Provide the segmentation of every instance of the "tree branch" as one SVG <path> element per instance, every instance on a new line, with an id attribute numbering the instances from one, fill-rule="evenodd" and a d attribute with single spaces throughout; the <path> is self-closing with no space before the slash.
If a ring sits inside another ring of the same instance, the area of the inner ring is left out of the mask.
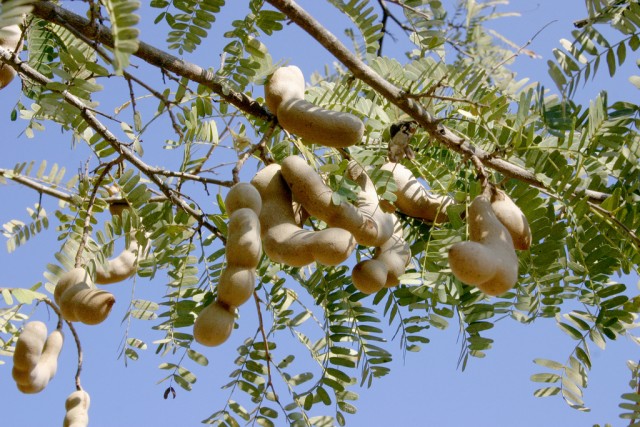
<path id="1" fill-rule="evenodd" d="M 133 151 L 124 144 L 103 124 L 97 118 L 93 111 L 81 100 L 65 89 L 59 92 L 65 102 L 79 110 L 80 114 L 87 124 L 95 131 L 120 155 L 150 179 L 171 202 L 193 217 L 215 235 L 224 241 L 224 236 L 215 226 L 206 221 L 206 215 L 193 208 L 159 177 L 161 170 L 148 165 L 135 155 Z M 21 74 L 43 86 L 47 86 L 52 81 L 32 68 L 26 63 L 12 57 L 11 52 L 0 47 L 0 59 L 14 68 Z"/>
<path id="2" fill-rule="evenodd" d="M 161 69 L 167 70 L 193 81 L 201 84 L 209 88 L 227 102 L 246 113 L 267 121 L 274 121 L 274 116 L 255 100 L 243 93 L 235 92 L 228 87 L 209 70 L 204 69 L 197 65 L 178 58 L 148 44 L 140 41 L 138 51 L 133 54 L 148 63 Z M 73 32 L 78 32 L 91 39 L 113 48 L 114 44 L 110 29 L 95 22 L 92 22 L 49 1 L 36 1 L 33 5 L 33 15 L 45 20 L 61 26 Z"/>
<path id="3" fill-rule="evenodd" d="M 73 196 L 59 190 L 47 186 L 35 180 L 19 174 L 14 173 L 12 170 L 0 168 L 0 177 L 4 177 L 27 187 L 34 189 L 39 193 L 48 195 L 71 204 L 74 204 Z"/>
<path id="4" fill-rule="evenodd" d="M 522 168 L 497 157 L 486 151 L 472 145 L 471 143 L 440 124 L 440 121 L 427 112 L 418 101 L 406 95 L 404 91 L 387 81 L 354 55 L 330 32 L 325 28 L 314 18 L 292 0 L 266 0 L 270 4 L 283 13 L 293 22 L 308 33 L 338 60 L 344 64 L 354 75 L 379 93 L 414 119 L 428 132 L 430 136 L 450 149 L 466 157 L 476 156 L 484 165 L 511 178 L 517 179 L 536 187 L 550 191 L 534 174 Z M 605 200 L 609 194 L 586 189 L 577 189 L 576 195 L 584 194 L 593 202 L 598 203 Z"/>

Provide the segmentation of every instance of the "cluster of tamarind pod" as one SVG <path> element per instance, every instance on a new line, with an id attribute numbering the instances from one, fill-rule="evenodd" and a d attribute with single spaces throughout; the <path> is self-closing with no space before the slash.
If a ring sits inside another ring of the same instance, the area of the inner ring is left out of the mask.
<path id="1" fill-rule="evenodd" d="M 469 241 L 456 243 L 449 248 L 448 255 L 449 264 L 453 274 L 462 282 L 477 287 L 486 294 L 494 296 L 501 295 L 514 287 L 518 277 L 518 259 L 515 250 L 528 250 L 531 244 L 532 234 L 526 217 L 513 201 L 502 191 L 488 184 L 480 195 L 475 197 L 469 207 L 468 214 Z"/>
<path id="2" fill-rule="evenodd" d="M 256 269 L 260 261 L 262 250 L 260 239 L 260 223 L 259 218 L 262 208 L 262 201 L 258 191 L 249 183 L 240 183 L 231 188 L 225 199 L 225 204 L 229 217 L 227 241 L 225 249 L 226 266 L 221 272 L 217 288 L 217 300 L 202 309 L 194 324 L 193 334 L 196 341 L 207 346 L 216 346 L 227 340 L 234 326 L 236 309 L 250 299 L 254 292 L 256 277 Z"/>
<path id="3" fill-rule="evenodd" d="M 97 288 L 95 284 L 107 285 L 123 281 L 135 274 L 137 270 L 138 260 L 143 252 L 132 235 L 129 245 L 117 256 L 107 261 L 106 266 L 98 265 L 95 272 L 95 282 L 84 267 L 76 267 L 62 274 L 59 278 L 54 291 L 54 299 L 60 308 L 63 319 L 73 322 L 78 321 L 88 325 L 94 325 L 103 322 L 108 316 L 115 301 L 114 295 L 107 291 Z M 120 216 L 123 209 L 128 209 L 127 205 L 116 206 L 110 209 L 113 216 Z"/>
<path id="4" fill-rule="evenodd" d="M 58 359 L 64 342 L 64 337 L 60 329 L 53 330 L 49 335 L 45 324 L 40 321 L 32 321 L 25 324 L 17 340 L 13 357 L 12 376 L 21 392 L 31 394 L 38 393 L 44 390 L 57 372 Z M 89 396 L 84 390 L 77 390 L 68 397 L 65 404 L 66 414 L 63 423 L 63 427 L 88 427 L 88 418 Z"/>
<path id="5" fill-rule="evenodd" d="M 344 201 L 335 204 L 332 190 L 324 181 L 321 175 L 301 157 L 293 155 L 286 158 L 279 164 L 271 164 L 258 171 L 249 184 L 241 183 L 231 188 L 226 200 L 229 217 L 229 231 L 226 244 L 227 267 L 221 272 L 217 293 L 217 300 L 202 309 L 194 324 L 194 338 L 203 345 L 216 346 L 226 341 L 233 329 L 235 309 L 248 300 L 255 289 L 255 273 L 262 250 L 272 261 L 294 267 L 301 267 L 314 262 L 332 267 L 346 261 L 358 245 L 376 248 L 372 258 L 360 261 L 352 268 L 352 283 L 361 293 L 372 294 L 384 288 L 398 285 L 412 256 L 396 211 L 432 223 L 448 222 L 447 207 L 455 202 L 448 196 L 434 196 L 418 181 L 411 171 L 400 163 L 388 162 L 380 168 L 391 173 L 394 184 L 396 200 L 392 203 L 380 200 L 375 187 L 363 167 L 354 161 L 349 162 L 345 174 L 359 186 L 354 204 Z M 449 251 L 450 266 L 454 275 L 464 283 L 475 286 L 489 295 L 500 295 L 514 286 L 518 276 L 518 262 L 515 249 L 527 250 L 531 241 L 531 233 L 524 215 L 505 193 L 491 185 L 473 201 L 469 209 L 469 236 L 471 241 L 454 244 Z M 304 78 L 298 66 L 277 68 L 265 86 L 265 101 L 284 129 L 311 143 L 338 148 L 348 147 L 361 141 L 364 130 L 364 123 L 356 116 L 343 112 L 329 111 L 304 100 L 305 85 Z M 304 229 L 304 223 L 311 216 L 326 224 L 326 229 Z"/>
<path id="6" fill-rule="evenodd" d="M 0 47 L 15 53 L 19 53 L 22 49 L 22 32 L 18 24 L 0 28 Z M 0 89 L 2 89 L 11 83 L 15 77 L 17 73 L 11 66 L 0 62 Z"/>

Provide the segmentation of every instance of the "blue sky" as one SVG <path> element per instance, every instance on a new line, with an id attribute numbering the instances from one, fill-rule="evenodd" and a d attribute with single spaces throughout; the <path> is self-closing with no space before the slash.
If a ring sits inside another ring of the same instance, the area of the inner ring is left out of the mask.
<path id="1" fill-rule="evenodd" d="M 565 361 L 574 343 L 560 331 L 550 319 L 526 326 L 504 319 L 488 335 L 496 341 L 485 359 L 472 359 L 464 373 L 457 369 L 459 346 L 455 325 L 444 331 L 432 329 L 427 333 L 432 342 L 403 359 L 400 351 L 395 352 L 391 375 L 376 381 L 373 388 L 359 390 L 358 414 L 348 417 L 348 425 L 353 427 L 397 425 L 410 426 L 578 426 L 609 423 L 620 425 L 619 395 L 627 391 L 630 373 L 625 365 L 626 359 L 638 359 L 638 347 L 628 341 L 610 342 L 605 352 L 593 348 L 594 365 L 584 399 L 593 411 L 582 413 L 572 410 L 558 396 L 539 400 L 532 395 L 537 385 L 529 381 L 530 375 L 544 370 L 531 363 L 537 357 Z M 163 362 L 177 362 L 180 355 L 161 359 L 155 355 L 151 341 L 162 337 L 149 331 L 152 322 L 137 321 L 131 325 L 131 335 L 145 339 L 150 348 L 127 367 L 116 357 L 127 324 L 121 324 L 131 292 L 140 298 L 157 299 L 164 291 L 164 277 L 158 277 L 151 282 L 141 279 L 109 287 L 119 301 L 108 320 L 96 327 L 78 326 L 85 353 L 82 383 L 91 396 L 90 425 L 94 427 L 146 425 L 163 426 L 195 426 L 225 403 L 230 391 L 220 389 L 229 379 L 238 346 L 244 337 L 254 334 L 256 320 L 252 303 L 242 308 L 239 328 L 225 345 L 212 349 L 195 347 L 209 358 L 209 366 L 188 365 L 199 378 L 191 393 L 176 387 L 178 398 L 163 400 L 162 394 L 167 384 L 155 384 L 166 373 L 156 367 Z M 546 62 L 560 37 L 569 37 L 572 21 L 586 16 L 583 0 L 513 1 L 504 11 L 521 11 L 524 16 L 496 22 L 495 29 L 522 45 L 547 23 L 554 21 L 528 46 L 543 59 L 518 58 L 515 68 L 520 77 L 529 76 L 554 89 L 546 71 Z M 1 426 L 22 427 L 40 427 L 60 424 L 64 416 L 64 398 L 72 392 L 76 358 L 73 342 L 68 331 L 58 373 L 45 391 L 37 395 L 22 395 L 16 390 L 10 375 L 11 361 L 5 357 L 0 357 L 6 364 L 0 366 Z M 15 83 L 3 90 L 0 99 L 0 127 L 5 148 L 0 167 L 10 168 L 17 162 L 44 159 L 66 165 L 70 173 L 82 167 L 89 150 L 82 146 L 72 152 L 70 137 L 61 133 L 50 123 L 46 131 L 29 140 L 21 133 L 25 122 L 10 122 L 9 115 L 19 94 L 19 85 Z M 10 255 L 0 250 L 0 287 L 26 287 L 43 280 L 42 274 L 57 247 L 53 219 L 50 230 Z M 274 60 L 285 60 L 302 68 L 307 77 L 332 59 L 306 35 L 298 32 L 294 36 L 287 30 L 272 39 L 265 39 Z M 0 210 L 0 223 L 14 218 L 26 219 L 25 208 L 37 202 L 37 193 L 10 185 L 0 187 L 0 196 L 4 201 Z M 628 83 L 624 72 L 613 82 L 601 79 L 585 88 L 577 99 L 585 102 L 605 86 L 613 99 L 637 97 L 637 90 Z M 347 21 L 326 12 L 317 0 L 300 1 L 332 30 L 340 34 Z M 222 40 L 211 40 L 211 46 L 203 47 L 188 59 L 201 65 L 217 67 Z M 159 132 L 146 136 L 149 164 L 163 164 L 160 147 L 163 135 Z M 160 44 L 158 34 L 148 22 L 142 28 L 142 40 Z M 54 328 L 54 315 L 40 305 L 34 315 Z M 103 93 L 99 97 L 111 110 L 126 98 Z M 621 278 L 634 295 L 637 291 L 637 277 Z M 45 199 L 45 208 L 52 213 L 57 201 Z M 385 53 L 392 56 L 394 47 L 388 39 Z M 313 369 L 301 363 L 300 370 Z M 257 88 L 255 96 L 261 95 L 261 88 Z M 392 28 L 400 39 L 400 31 Z M 284 351 L 287 341 L 279 347 Z"/>

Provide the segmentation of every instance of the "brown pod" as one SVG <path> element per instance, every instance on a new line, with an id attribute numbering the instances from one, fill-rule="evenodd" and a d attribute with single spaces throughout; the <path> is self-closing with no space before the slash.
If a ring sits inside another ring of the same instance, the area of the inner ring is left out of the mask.
<path id="1" fill-rule="evenodd" d="M 45 323 L 34 321 L 26 324 L 18 339 L 14 353 L 12 375 L 20 392 L 31 394 L 41 392 L 54 376 L 57 370 L 57 363 L 64 341 L 63 333 L 59 330 L 54 330 L 47 338 L 47 329 Z"/>
<path id="2" fill-rule="evenodd" d="M 305 80 L 301 70 L 296 66 L 291 65 L 278 68 L 271 76 L 265 85 L 265 100 L 268 108 L 273 114 L 277 114 L 278 107 L 284 100 L 295 99 L 303 99 L 305 90 Z"/>
<path id="3" fill-rule="evenodd" d="M 491 198 L 491 205 L 498 219 L 508 230 L 512 238 L 515 249 L 522 250 L 527 250 L 530 248 L 532 237 L 531 231 L 526 217 L 520 209 L 504 191 L 495 188 Z"/>
<path id="4" fill-rule="evenodd" d="M 194 324 L 193 334 L 196 341 L 205 346 L 217 346 L 225 342 L 229 337 L 233 329 L 235 320 L 234 309 L 226 306 L 216 301 L 202 309 Z"/>
<path id="5" fill-rule="evenodd" d="M 249 269 L 241 267 L 227 266 L 221 273 L 217 289 L 218 300 L 227 305 L 233 307 L 238 307 L 245 303 L 253 294 L 255 287 L 256 276 L 255 269 Z"/>
<path id="6" fill-rule="evenodd" d="M 449 220 L 446 210 L 448 206 L 452 204 L 453 200 L 448 196 L 436 196 L 430 193 L 416 178 L 410 170 L 401 164 L 397 163 L 386 163 L 380 169 L 392 172 L 397 189 L 394 193 L 397 198 L 393 205 L 387 202 L 383 205 L 386 210 L 392 211 L 396 209 L 406 215 L 416 218 L 422 219 L 426 221 L 438 223 L 448 222 Z"/>
<path id="7" fill-rule="evenodd" d="M 232 213 L 241 208 L 248 208 L 254 211 L 258 216 L 260 213 L 262 201 L 259 193 L 251 183 L 242 182 L 234 185 L 229 191 L 225 199 L 226 210 L 230 213 Z"/>
<path id="8" fill-rule="evenodd" d="M 63 423 L 63 427 L 87 427 L 89 424 L 88 410 L 90 406 L 90 396 L 85 390 L 78 390 L 70 394 L 65 401 L 66 414 Z"/>
<path id="9" fill-rule="evenodd" d="M 325 265 L 337 265 L 345 261 L 355 248 L 356 242 L 352 235 L 346 230 L 339 228 L 329 228 L 318 231 L 314 231 L 303 229 L 298 225 L 294 212 L 291 192 L 281 173 L 280 166 L 275 163 L 266 167 L 257 173 L 251 182 L 259 192 L 263 201 L 260 220 L 263 249 L 269 258 L 273 261 L 296 267 L 307 265 L 315 261 Z"/>
<path id="10" fill-rule="evenodd" d="M 332 198 L 333 192 L 324 182 L 321 176 L 299 156 L 288 156 L 282 163 L 282 175 L 289 187 L 294 199 L 302 205 L 309 214 L 325 222 L 331 227 L 341 228 L 350 232 L 359 244 L 367 246 L 379 246 L 389 239 L 393 231 L 392 218 L 378 209 L 379 215 L 372 215 L 376 210 L 376 205 L 366 191 L 372 188 L 363 189 L 360 193 L 359 202 L 367 206 L 365 210 L 346 202 L 335 205 Z M 366 187 L 366 178 L 364 183 Z"/>
<path id="11" fill-rule="evenodd" d="M 468 222 L 470 242 L 462 242 L 452 245 L 448 254 L 449 264 L 454 275 L 462 282 L 477 287 L 486 294 L 494 296 L 501 295 L 514 287 L 518 277 L 518 260 L 510 234 L 498 219 L 491 206 L 489 195 L 481 194 L 474 199 L 469 208 Z"/>
<path id="12" fill-rule="evenodd" d="M 96 278 L 95 283 L 100 284 L 109 284 L 118 283 L 131 277 L 136 273 L 138 265 L 138 259 L 141 252 L 139 247 L 136 241 L 132 239 L 128 247 L 122 251 L 119 255 L 107 261 L 107 265 L 105 269 L 101 264 L 96 267 Z"/>
<path id="13" fill-rule="evenodd" d="M 232 213 L 229 220 L 226 250 L 226 255 L 227 263 L 232 266 L 255 269 L 259 263 L 262 251 L 260 239 L 260 224 L 259 219 L 255 212 L 248 208 L 241 208 Z"/>
<path id="14" fill-rule="evenodd" d="M 54 293 L 54 298 L 56 302 L 60 307 L 63 318 L 69 321 L 79 321 L 86 324 L 93 325 L 100 323 L 107 318 L 115 301 L 115 297 L 111 293 L 95 288 L 92 280 L 83 268 L 75 268 L 61 275 Z"/>
<path id="15" fill-rule="evenodd" d="M 399 277 L 403 274 L 411 258 L 411 254 L 409 246 L 404 239 L 402 225 L 394 215 L 394 233 L 386 242 L 376 249 L 376 253 L 372 259 L 362 261 L 355 266 L 352 272 L 352 279 L 354 286 L 364 293 L 373 293 L 385 287 L 390 288 L 399 284 Z"/>

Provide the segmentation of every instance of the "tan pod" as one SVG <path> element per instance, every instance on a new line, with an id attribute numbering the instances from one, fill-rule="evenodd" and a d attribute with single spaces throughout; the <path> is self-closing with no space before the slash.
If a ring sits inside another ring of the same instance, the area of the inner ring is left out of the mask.
<path id="1" fill-rule="evenodd" d="M 315 261 L 325 265 L 338 265 L 345 261 L 355 248 L 356 242 L 352 235 L 346 230 L 339 228 L 328 228 L 318 231 L 303 230 L 297 223 L 293 209 L 291 192 L 281 173 L 280 166 L 276 164 L 272 164 L 259 171 L 251 182 L 261 195 L 263 202 L 260 219 L 263 249 L 269 258 L 274 261 L 295 267 L 305 266 Z"/>
<path id="2" fill-rule="evenodd" d="M 120 282 L 129 278 L 135 274 L 137 270 L 137 266 L 138 258 L 141 252 L 139 246 L 136 241 L 132 239 L 128 247 L 117 256 L 107 261 L 107 268 L 103 268 L 100 264 L 96 268 L 96 284 L 111 284 Z"/>
<path id="3" fill-rule="evenodd" d="M 352 280 L 355 287 L 362 292 L 366 294 L 370 294 L 378 291 L 385 287 L 387 288 L 399 285 L 399 277 L 403 274 L 411 258 L 411 254 L 409 246 L 404 239 L 402 225 L 394 215 L 394 234 L 382 245 L 376 249 L 376 253 L 372 259 L 362 261 L 355 265 L 352 271 Z"/>
<path id="4" fill-rule="evenodd" d="M 498 219 L 491 206 L 488 194 L 481 194 L 474 199 L 469 208 L 468 220 L 469 234 L 470 241 L 457 243 L 451 246 L 448 253 L 449 264 L 454 275 L 462 282 L 477 287 L 486 294 L 494 296 L 501 295 L 514 287 L 518 277 L 518 261 L 510 234 Z"/>
<path id="5" fill-rule="evenodd" d="M 267 106 L 277 117 L 279 124 L 286 130 L 297 135 L 307 142 L 331 147 L 342 148 L 356 144 L 361 141 L 364 133 L 364 123 L 357 117 L 348 113 L 328 110 L 313 104 L 304 99 L 304 76 L 298 67 L 294 66 L 281 67 L 274 72 L 265 86 L 265 98 Z"/>
<path id="6" fill-rule="evenodd" d="M 305 90 L 305 80 L 301 70 L 296 66 L 284 66 L 277 69 L 271 76 L 265 85 L 265 100 L 268 108 L 273 114 L 277 114 L 278 107 L 284 100 L 293 99 L 303 99 Z"/>
<path id="7" fill-rule="evenodd" d="M 295 201 L 301 204 L 310 215 L 324 221 L 328 226 L 344 229 L 350 232 L 358 243 L 367 246 L 380 246 L 391 237 L 393 230 L 390 218 L 379 221 L 381 217 L 372 215 L 371 211 L 376 209 L 372 205 L 370 210 L 362 210 L 347 202 L 343 202 L 338 205 L 334 204 L 332 198 L 333 191 L 324 182 L 321 176 L 299 156 L 288 156 L 282 163 L 282 175 L 288 185 Z M 366 196 L 359 201 L 366 203 Z M 385 215 L 382 211 L 379 215 Z"/>
<path id="8" fill-rule="evenodd" d="M 439 223 L 448 222 L 449 220 L 446 210 L 447 206 L 451 205 L 453 201 L 449 196 L 434 196 L 419 182 L 410 170 L 401 164 L 397 163 L 386 163 L 380 169 L 392 172 L 397 189 L 394 193 L 397 198 L 393 205 L 387 202 L 382 204 L 385 209 L 392 212 L 396 209 L 402 213 L 409 216 L 431 222 Z"/>
<path id="9" fill-rule="evenodd" d="M 229 191 L 225 199 L 225 205 L 227 212 L 232 213 L 241 208 L 248 208 L 254 211 L 258 216 L 260 213 L 262 205 L 262 200 L 259 193 L 251 183 L 242 182 L 234 185 Z"/>
<path id="10" fill-rule="evenodd" d="M 205 346 L 217 346 L 225 342 L 229 337 L 233 328 L 235 320 L 234 309 L 226 306 L 215 300 L 214 302 L 203 308 L 195 321 L 194 325 L 193 334 L 196 341 Z"/>
<path id="11" fill-rule="evenodd" d="M 90 404 L 90 396 L 85 390 L 79 390 L 70 394 L 65 401 L 66 414 L 63 423 L 63 427 L 87 427 L 89 424 L 88 412 Z"/>
<path id="12" fill-rule="evenodd" d="M 78 321 L 90 325 L 94 325 L 100 323 L 106 319 L 115 301 L 115 297 L 109 292 L 95 288 L 92 279 L 83 268 L 74 268 L 60 277 L 54 293 L 54 299 L 61 309 L 62 317 L 69 321 Z"/>
<path id="13" fill-rule="evenodd" d="M 512 238 L 515 249 L 520 250 L 527 250 L 530 248 L 532 237 L 531 231 L 526 217 L 520 209 L 504 191 L 496 189 L 492 194 L 491 201 L 492 207 L 498 219 L 508 230 Z"/>
<path id="14" fill-rule="evenodd" d="M 12 375 L 20 392 L 31 394 L 40 392 L 46 387 L 57 371 L 57 363 L 64 341 L 63 333 L 59 330 L 54 330 L 47 338 L 47 327 L 43 322 L 33 321 L 26 324 L 18 339 L 14 353 Z"/>

